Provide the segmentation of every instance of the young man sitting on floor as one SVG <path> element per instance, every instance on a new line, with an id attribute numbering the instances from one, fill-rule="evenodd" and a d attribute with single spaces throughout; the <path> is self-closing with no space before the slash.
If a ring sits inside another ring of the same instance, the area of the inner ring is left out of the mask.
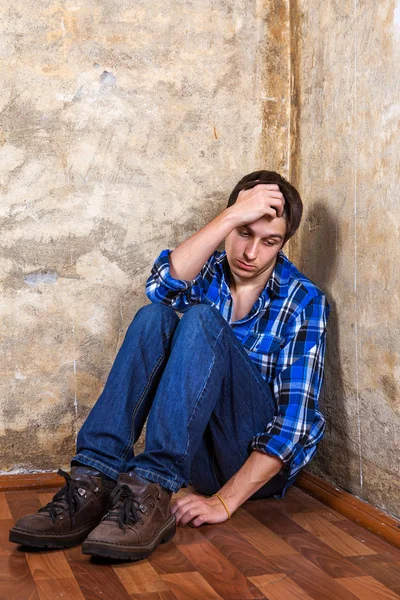
<path id="1" fill-rule="evenodd" d="M 324 294 L 289 261 L 281 249 L 301 223 L 302 203 L 297 190 L 276 172 L 258 171 L 245 176 L 232 191 L 226 210 L 172 251 L 164 249 L 154 263 L 145 291 L 152 303 L 139 309 L 130 325 L 101 394 L 79 432 L 70 474 L 58 470 L 67 481 L 50 503 L 35 514 L 20 519 L 10 531 L 10 541 L 43 548 L 62 548 L 83 542 L 83 553 L 119 559 L 140 559 L 150 554 L 160 543 L 173 538 L 177 526 L 222 523 L 246 500 L 282 496 L 313 457 L 326 423 L 317 406 L 322 382 L 328 303 Z M 134 457 L 133 448 L 148 416 L 145 451 Z M 196 491 L 171 503 L 171 494 L 190 484 Z M 225 252 L 216 250 L 225 239 Z M 184 313 L 180 320 L 175 311 Z"/>

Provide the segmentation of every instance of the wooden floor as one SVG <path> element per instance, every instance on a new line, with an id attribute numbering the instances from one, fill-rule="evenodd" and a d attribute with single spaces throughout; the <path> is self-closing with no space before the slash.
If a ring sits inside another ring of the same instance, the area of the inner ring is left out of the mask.
<path id="1" fill-rule="evenodd" d="M 204 525 L 199 528 L 179 527 L 173 540 L 161 546 L 147 559 L 130 563 L 102 564 L 81 553 L 80 546 L 63 551 L 24 551 L 8 541 L 8 531 L 13 522 L 21 516 L 35 511 L 50 500 L 56 490 L 7 492 L 0 494 L 0 598 L 6 600 L 16 599 L 29 600 L 96 600 L 159 600 L 222 599 L 319 600 L 388 600 L 400 598 L 400 551 L 325 506 L 296 487 L 291 487 L 283 500 L 263 500 L 247 502 L 225 523 L 218 525 Z M 190 488 L 181 490 L 174 498 L 189 492 Z"/>

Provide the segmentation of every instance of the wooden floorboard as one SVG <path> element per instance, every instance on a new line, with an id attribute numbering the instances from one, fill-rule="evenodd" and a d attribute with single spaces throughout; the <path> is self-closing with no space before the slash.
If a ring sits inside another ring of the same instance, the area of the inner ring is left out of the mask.
<path id="1" fill-rule="evenodd" d="M 231 519 L 218 525 L 204 525 L 200 527 L 178 527 L 176 536 L 169 542 L 160 546 L 146 559 L 132 563 L 100 564 L 81 552 L 81 546 L 59 551 L 28 551 L 8 542 L 8 530 L 20 516 L 34 512 L 50 500 L 57 488 L 0 492 L 0 596 L 2 600 L 205 600 L 264 600 L 389 600 L 400 599 L 400 551 L 296 487 L 291 487 L 283 500 L 273 499 L 246 502 L 234 513 Z M 187 488 L 174 495 L 174 499 L 189 492 Z"/>

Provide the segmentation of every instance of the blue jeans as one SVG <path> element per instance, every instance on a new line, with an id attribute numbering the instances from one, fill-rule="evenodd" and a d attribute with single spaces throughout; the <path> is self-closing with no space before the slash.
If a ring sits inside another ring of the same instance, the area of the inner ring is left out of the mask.
<path id="1" fill-rule="evenodd" d="M 194 305 L 179 319 L 174 310 L 161 304 L 149 304 L 139 309 L 129 327 L 102 392 L 79 432 L 77 440 L 77 453 L 73 460 L 96 468 L 116 480 L 119 474 L 130 470 L 175 492 L 191 483 L 198 492 L 207 495 L 215 493 L 239 470 L 251 453 L 250 443 L 253 436 L 264 429 L 277 411 L 271 391 L 228 324 L 216 309 L 204 304 Z M 268 497 L 280 493 L 287 479 L 287 472 L 283 469 L 253 495 L 251 499 Z M 147 417 L 145 450 L 134 457 L 133 445 L 139 438 Z"/>

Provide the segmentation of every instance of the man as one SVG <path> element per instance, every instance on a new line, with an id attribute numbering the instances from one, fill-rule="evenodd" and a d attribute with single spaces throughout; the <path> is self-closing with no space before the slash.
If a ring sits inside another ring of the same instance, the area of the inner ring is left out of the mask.
<path id="1" fill-rule="evenodd" d="M 130 325 L 102 393 L 79 432 L 70 475 L 60 470 L 67 482 L 48 505 L 33 515 L 20 519 L 10 532 L 10 541 L 40 547 L 59 548 L 83 542 L 83 553 L 119 559 L 140 559 L 150 554 L 159 544 L 173 538 L 177 526 L 224 522 L 246 499 L 282 497 L 302 469 L 312 458 L 326 425 L 317 405 L 322 382 L 326 323 L 330 307 L 321 291 L 294 267 L 281 250 L 299 226 L 303 204 L 296 189 L 276 172 L 258 171 L 245 176 L 232 191 L 226 210 L 174 250 L 163 250 L 155 262 L 145 290 L 152 303 L 139 309 Z M 148 416 L 145 451 L 134 457 L 133 449 Z M 172 493 L 190 484 L 197 490 L 171 504 Z M 225 252 L 216 250 L 225 239 Z M 180 320 L 175 311 L 184 313 Z"/>

